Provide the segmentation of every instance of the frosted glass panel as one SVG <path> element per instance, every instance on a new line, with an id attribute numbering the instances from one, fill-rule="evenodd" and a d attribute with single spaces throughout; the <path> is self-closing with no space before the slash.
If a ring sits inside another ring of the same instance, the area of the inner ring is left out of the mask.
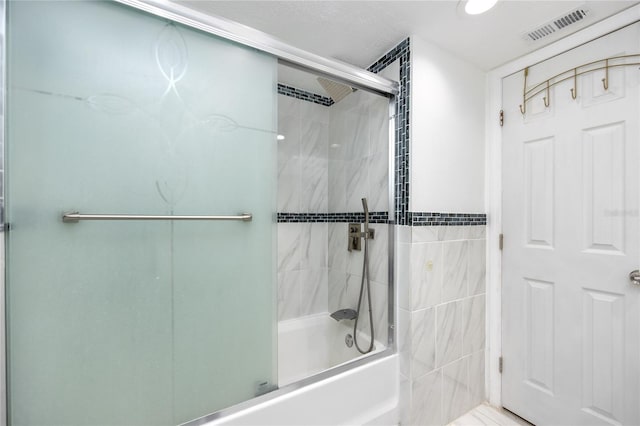
<path id="1" fill-rule="evenodd" d="M 92 2 L 10 2 L 8 8 L 7 220 L 10 224 L 7 259 L 9 414 L 10 424 L 104 425 L 115 424 L 177 424 L 243 401 L 276 385 L 274 257 L 276 149 L 276 59 L 269 56 L 113 3 Z M 253 214 L 252 222 L 100 221 L 62 223 L 61 214 L 72 211 L 91 213 L 168 215 L 216 215 Z"/>

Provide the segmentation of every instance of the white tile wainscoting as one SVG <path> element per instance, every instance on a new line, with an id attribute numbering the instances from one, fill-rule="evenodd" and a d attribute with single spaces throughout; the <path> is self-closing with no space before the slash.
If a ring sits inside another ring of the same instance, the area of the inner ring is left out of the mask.
<path id="1" fill-rule="evenodd" d="M 450 422 L 485 400 L 484 389 L 485 310 L 485 226 L 417 226 L 400 228 L 397 260 L 399 289 L 398 340 L 400 354 L 402 423 L 416 425 L 442 425 Z"/>

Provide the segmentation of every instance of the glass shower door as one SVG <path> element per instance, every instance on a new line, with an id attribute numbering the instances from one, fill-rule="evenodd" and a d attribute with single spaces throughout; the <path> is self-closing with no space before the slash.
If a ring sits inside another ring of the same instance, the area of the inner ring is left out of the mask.
<path id="1" fill-rule="evenodd" d="M 7 40 L 7 124 L 6 219 L 10 229 L 6 235 L 8 398 L 9 424 L 105 425 L 110 424 L 178 424 L 250 398 L 273 387 L 276 378 L 274 235 L 276 156 L 276 58 L 111 2 L 64 2 L 9 2 Z M 164 215 L 252 215 L 252 221 L 98 220 L 63 223 L 63 213 L 91 214 Z"/>

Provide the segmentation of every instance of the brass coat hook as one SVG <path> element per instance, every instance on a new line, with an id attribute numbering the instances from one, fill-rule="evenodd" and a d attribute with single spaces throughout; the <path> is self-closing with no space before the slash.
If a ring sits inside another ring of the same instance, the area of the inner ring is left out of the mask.
<path id="1" fill-rule="evenodd" d="M 549 80 L 547 80 L 546 83 L 546 95 L 547 96 L 543 97 L 543 100 L 545 107 L 549 107 L 550 105 L 550 91 Z"/>
<path id="2" fill-rule="evenodd" d="M 526 112 L 526 101 L 527 101 L 526 97 L 527 87 L 528 67 L 527 66 L 524 70 L 524 75 L 523 96 L 523 102 L 519 107 L 521 113 L 523 116 Z"/>
<path id="3" fill-rule="evenodd" d="M 609 76 L 609 59 L 606 59 L 605 62 L 605 78 L 602 79 L 604 90 L 608 90 L 609 84 L 608 78 Z"/>
<path id="4" fill-rule="evenodd" d="M 571 90 L 570 88 L 572 98 L 574 101 L 577 97 L 577 68 L 575 68 L 574 71 L 574 86 Z"/>

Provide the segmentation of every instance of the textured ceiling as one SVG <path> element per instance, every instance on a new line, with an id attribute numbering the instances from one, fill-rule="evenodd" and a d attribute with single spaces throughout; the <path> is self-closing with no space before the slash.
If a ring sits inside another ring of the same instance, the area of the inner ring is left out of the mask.
<path id="1" fill-rule="evenodd" d="M 502 0 L 489 12 L 476 16 L 468 16 L 461 11 L 461 4 L 456 0 L 444 1 L 214 1 L 178 1 L 184 5 L 206 13 L 225 17 L 268 33 L 290 44 L 321 55 L 335 58 L 364 68 L 407 36 L 416 35 L 445 49 L 485 70 L 496 67 L 634 5 L 639 1 L 562 1 Z M 522 34 L 579 6 L 586 6 L 591 12 L 585 20 L 535 43 L 523 41 Z"/>

